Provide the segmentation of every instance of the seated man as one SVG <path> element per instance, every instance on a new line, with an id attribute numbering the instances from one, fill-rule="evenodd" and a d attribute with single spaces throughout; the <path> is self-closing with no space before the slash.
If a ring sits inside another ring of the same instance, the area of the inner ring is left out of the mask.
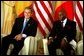
<path id="1" fill-rule="evenodd" d="M 59 16 L 60 20 L 56 21 L 54 24 L 48 39 L 49 39 L 49 45 L 48 46 L 49 50 L 49 54 L 52 55 L 56 55 L 56 50 L 57 48 L 61 48 L 61 49 L 64 53 L 64 55 L 70 55 L 70 50 L 72 50 L 72 48 L 70 44 L 68 43 L 73 39 L 75 39 L 76 35 L 76 23 L 73 21 L 69 20 L 66 16 L 66 14 L 64 10 L 63 9 L 59 12 Z"/>
<path id="2" fill-rule="evenodd" d="M 37 22 L 31 17 L 32 13 L 32 12 L 31 8 L 26 7 L 24 11 L 24 17 L 18 18 L 16 18 L 14 25 L 12 29 L 12 30 L 11 34 L 2 38 L 2 44 L 1 48 L 2 46 L 1 51 L 2 53 L 0 54 L 5 55 L 7 54 L 7 51 L 10 43 L 11 45 L 11 42 L 14 46 L 14 49 L 12 50 L 11 55 L 18 55 L 19 52 L 22 48 L 24 44 L 24 39 L 29 36 L 31 36 L 35 37 L 37 29 Z"/>

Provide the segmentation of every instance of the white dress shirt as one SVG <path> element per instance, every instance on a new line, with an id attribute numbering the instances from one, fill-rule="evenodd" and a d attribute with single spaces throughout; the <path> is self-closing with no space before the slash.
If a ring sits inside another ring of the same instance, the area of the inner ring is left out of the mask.
<path id="1" fill-rule="evenodd" d="M 62 21 L 60 22 L 63 22 L 63 27 L 65 27 L 67 20 L 67 18 L 66 18 Z M 62 39 L 65 39 L 66 42 L 68 42 L 66 36 Z"/>
<path id="2" fill-rule="evenodd" d="M 62 21 L 60 22 L 63 22 L 63 26 L 64 28 L 67 21 L 67 18 L 66 18 Z"/>

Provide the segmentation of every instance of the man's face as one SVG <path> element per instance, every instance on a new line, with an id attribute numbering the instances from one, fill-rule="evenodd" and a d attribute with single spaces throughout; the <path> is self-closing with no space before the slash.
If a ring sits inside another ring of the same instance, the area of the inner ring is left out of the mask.
<path id="1" fill-rule="evenodd" d="M 25 8 L 24 13 L 25 18 L 30 18 L 32 13 L 30 9 L 26 9 Z"/>
<path id="2" fill-rule="evenodd" d="M 60 20 L 64 20 L 66 17 L 66 16 L 65 12 L 60 11 L 59 14 L 59 18 Z"/>

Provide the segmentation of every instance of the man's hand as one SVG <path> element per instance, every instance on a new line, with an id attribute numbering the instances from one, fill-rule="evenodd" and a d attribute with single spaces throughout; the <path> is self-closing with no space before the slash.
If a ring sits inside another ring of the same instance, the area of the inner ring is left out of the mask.
<path id="1" fill-rule="evenodd" d="M 22 39 L 22 34 L 17 34 L 19 35 L 16 35 L 14 39 L 16 39 L 18 41 Z"/>
<path id="2" fill-rule="evenodd" d="M 49 45 L 52 41 L 53 43 L 53 38 L 51 37 L 49 37 L 48 44 Z"/>

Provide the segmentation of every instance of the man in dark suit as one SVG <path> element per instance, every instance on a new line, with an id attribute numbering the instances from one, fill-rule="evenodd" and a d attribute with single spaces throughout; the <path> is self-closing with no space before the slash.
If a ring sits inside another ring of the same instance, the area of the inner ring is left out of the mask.
<path id="1" fill-rule="evenodd" d="M 11 55 L 18 55 L 19 52 L 22 48 L 24 44 L 24 39 L 29 36 L 31 36 L 35 37 L 37 30 L 37 22 L 31 17 L 32 13 L 32 12 L 31 8 L 26 7 L 24 11 L 24 17 L 18 18 L 16 18 L 15 22 L 12 29 L 11 34 L 2 38 L 2 47 L 1 45 L 2 49 L 1 51 L 2 53 L 0 54 L 5 55 L 6 55 L 9 45 L 10 44 L 12 43 L 14 46 L 13 51 L 12 49 Z"/>
<path id="2" fill-rule="evenodd" d="M 56 55 L 56 50 L 57 48 L 61 48 L 61 50 L 65 53 L 63 54 L 68 55 L 69 54 L 70 56 L 71 52 L 70 50 L 72 49 L 72 48 L 70 44 L 68 43 L 73 39 L 75 39 L 76 33 L 76 23 L 73 21 L 69 20 L 66 16 L 66 14 L 64 10 L 62 10 L 59 12 L 59 16 L 60 20 L 56 21 L 54 24 L 48 39 L 49 39 L 49 45 L 48 46 L 50 55 Z"/>

